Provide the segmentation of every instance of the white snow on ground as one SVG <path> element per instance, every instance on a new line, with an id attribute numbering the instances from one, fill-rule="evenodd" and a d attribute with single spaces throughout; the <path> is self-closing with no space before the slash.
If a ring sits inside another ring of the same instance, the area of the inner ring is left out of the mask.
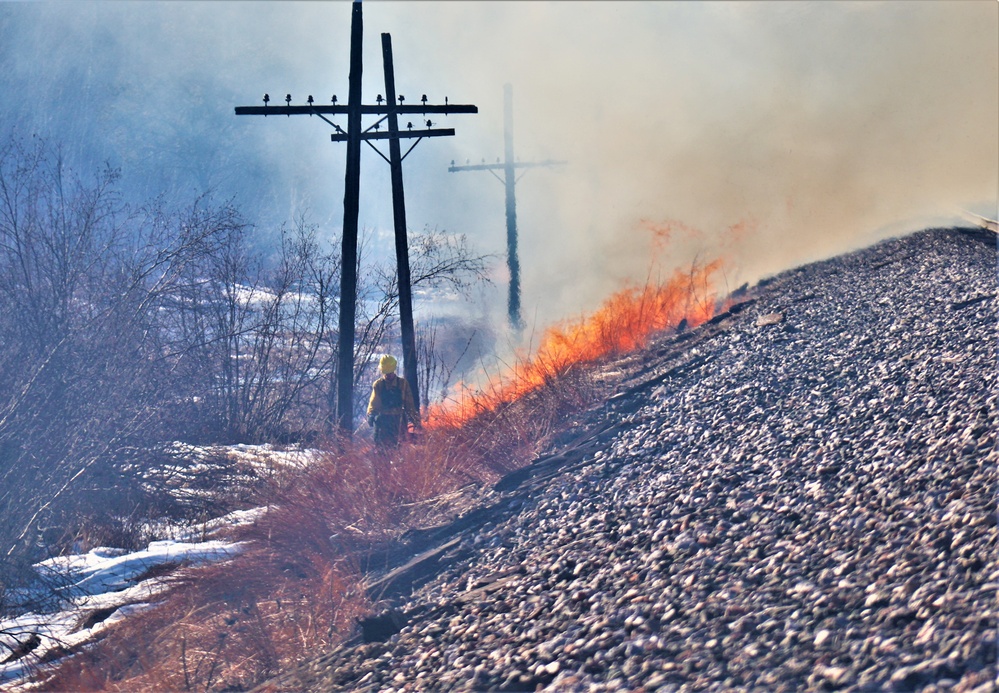
<path id="1" fill-rule="evenodd" d="M 226 447 L 226 451 L 230 458 L 236 459 L 257 467 L 262 467 L 266 469 L 283 468 L 303 468 L 316 461 L 321 452 L 314 449 L 280 449 L 267 444 L 261 445 L 251 445 L 241 444 Z"/>
<path id="2" fill-rule="evenodd" d="M 154 568 L 162 566 L 199 565 L 229 559 L 241 551 L 242 544 L 213 540 L 197 543 L 187 543 L 175 541 L 154 541 L 144 550 L 128 553 L 118 549 L 98 547 L 85 554 L 53 558 L 37 564 L 36 569 L 62 599 L 60 609 L 51 613 L 27 613 L 16 617 L 0 620 L 0 655 L 9 660 L 13 658 L 8 653 L 36 640 L 38 644 L 25 656 L 0 663 L 0 684 L 15 685 L 37 667 L 42 657 L 55 648 L 71 648 L 90 640 L 103 630 L 131 614 L 150 606 L 153 600 L 167 588 L 162 577 L 142 578 Z M 110 616 L 88 628 L 81 628 L 86 615 L 94 610 L 115 610 Z"/>
<path id="3" fill-rule="evenodd" d="M 243 549 L 243 543 L 209 539 L 222 529 L 251 524 L 268 509 L 261 507 L 237 511 L 193 525 L 181 526 L 165 521 L 150 520 L 144 525 L 150 536 L 160 537 L 142 550 L 131 552 L 119 548 L 99 547 L 82 554 L 52 558 L 34 565 L 40 579 L 38 587 L 9 594 L 17 604 L 53 604 L 50 610 L 40 609 L 0 620 L 0 687 L 5 691 L 31 690 L 37 687 L 27 682 L 28 676 L 42 665 L 42 659 L 91 641 L 104 630 L 130 615 L 151 607 L 168 586 L 161 569 L 156 571 L 157 577 L 146 577 L 155 569 L 186 565 L 203 565 L 232 558 Z M 222 454 L 242 461 L 262 470 L 305 466 L 316 460 L 319 453 L 313 450 L 283 449 L 268 445 L 247 445 L 200 447 L 175 442 L 173 449 L 191 459 L 204 462 L 207 471 L 212 455 Z M 88 616 L 98 611 L 107 616 L 86 628 Z M 14 654 L 19 648 L 31 650 L 26 654 Z"/>
<path id="4" fill-rule="evenodd" d="M 96 548 L 83 555 L 57 557 L 38 563 L 36 567 L 41 576 L 54 580 L 70 582 L 64 586 L 57 588 L 61 594 L 70 599 L 123 590 L 152 568 L 165 564 L 178 564 L 184 562 L 201 563 L 228 558 L 236 552 L 235 545 L 215 540 L 194 544 L 181 543 L 169 540 L 151 542 L 147 549 L 127 554 L 120 549 Z"/>
<path id="5" fill-rule="evenodd" d="M 170 447 L 175 452 L 183 455 L 188 459 L 198 460 L 207 463 L 200 469 L 205 470 L 209 469 L 207 462 L 213 455 L 223 454 L 231 459 L 241 461 L 261 471 L 266 471 L 283 468 L 302 468 L 317 460 L 322 453 L 318 450 L 293 446 L 286 448 L 278 447 L 268 444 L 253 445 L 243 444 L 224 446 L 197 446 L 175 441 Z M 185 467 L 186 470 L 194 470 L 198 467 Z"/>
<path id="6" fill-rule="evenodd" d="M 180 526 L 164 521 L 148 521 L 142 525 L 147 536 L 154 536 L 179 542 L 197 543 L 206 541 L 209 537 L 224 529 L 251 525 L 267 511 L 268 507 L 258 507 L 235 511 L 221 517 L 199 522 L 190 525 Z"/>

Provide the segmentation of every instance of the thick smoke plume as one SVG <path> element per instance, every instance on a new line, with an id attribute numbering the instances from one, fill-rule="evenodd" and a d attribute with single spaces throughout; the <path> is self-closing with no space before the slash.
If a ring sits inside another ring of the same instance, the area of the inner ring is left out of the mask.
<path id="1" fill-rule="evenodd" d="M 738 2 L 370 2 L 365 3 L 365 100 L 383 91 L 379 33 L 393 34 L 398 91 L 410 98 L 478 104 L 480 114 L 440 118 L 458 137 L 422 142 L 405 161 L 410 227 L 432 226 L 467 235 L 484 252 L 504 252 L 503 188 L 486 173 L 447 174 L 448 162 L 501 157 L 503 84 L 513 85 L 515 148 L 521 160 L 568 159 L 564 170 L 531 170 L 517 184 L 525 320 L 532 329 L 592 309 L 626 281 L 641 282 L 649 270 L 650 228 L 676 228 L 663 272 L 721 254 L 732 268 L 731 287 L 771 272 L 933 222 L 951 222 L 961 207 L 994 217 L 997 199 L 999 6 L 989 2 Z M 334 233 L 341 225 L 343 148 L 328 141 L 328 126 L 313 118 L 236 119 L 232 106 L 257 104 L 265 91 L 303 103 L 306 95 L 347 97 L 348 3 L 81 3 L 0 4 L 0 56 L 3 66 L 5 120 L 22 131 L 69 139 L 81 160 L 111 159 L 141 191 L 184 195 L 209 189 L 235 198 L 265 230 L 302 212 Z M 361 226 L 377 231 L 392 228 L 388 166 L 365 147 Z M 502 320 L 504 291 L 496 291 L 496 316 Z"/>
<path id="2" fill-rule="evenodd" d="M 591 307 L 623 279 L 640 280 L 647 267 L 649 240 L 642 223 L 675 221 L 702 232 L 676 247 L 675 263 L 689 263 L 693 253 L 728 253 L 747 279 L 869 242 L 879 236 L 954 216 L 957 207 L 983 204 L 994 212 L 997 182 L 997 5 L 981 3 L 555 3 L 493 7 L 489 16 L 473 4 L 454 9 L 447 45 L 463 75 L 493 74 L 515 84 L 517 147 L 523 156 L 568 158 L 572 164 L 564 174 L 530 173 L 521 184 L 526 304 L 532 295 L 547 316 L 575 303 Z M 733 247 L 730 227 L 741 224 L 746 231 Z M 489 22 L 494 40 L 470 29 Z"/>

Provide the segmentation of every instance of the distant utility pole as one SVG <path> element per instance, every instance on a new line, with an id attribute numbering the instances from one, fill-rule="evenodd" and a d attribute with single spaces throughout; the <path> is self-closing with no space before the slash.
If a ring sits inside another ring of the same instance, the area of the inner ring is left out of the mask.
<path id="1" fill-rule="evenodd" d="M 425 129 L 413 129 L 412 123 L 407 123 L 407 131 L 398 131 L 398 115 L 405 114 L 478 113 L 476 105 L 455 105 L 430 105 L 423 94 L 420 105 L 404 105 L 404 95 L 395 96 L 390 34 L 382 34 L 387 100 L 378 95 L 377 105 L 364 105 L 361 98 L 363 22 L 361 0 L 354 0 L 352 7 L 348 105 L 338 107 L 336 95 L 332 96 L 332 105 L 318 107 L 310 94 L 306 106 L 291 106 L 291 94 L 285 96 L 286 107 L 269 106 L 270 96 L 264 94 L 264 107 L 236 107 L 235 115 L 316 115 L 335 129 L 331 142 L 347 142 L 344 193 L 344 217 L 342 242 L 336 411 L 339 431 L 348 438 L 353 433 L 354 344 L 355 335 L 360 167 L 361 142 L 365 142 L 390 164 L 392 171 L 394 221 L 400 293 L 400 326 L 402 337 L 405 378 L 410 384 L 415 401 L 419 402 L 409 263 L 401 162 L 423 137 L 454 136 L 454 129 L 432 129 L 433 123 L 427 119 Z M 389 139 L 390 157 L 386 158 L 369 140 Z M 325 116 L 346 114 L 347 130 L 343 129 Z M 417 138 L 406 154 L 401 154 L 399 140 Z M 362 130 L 362 115 L 381 116 L 376 122 Z M 380 123 L 388 119 L 388 132 L 379 132 Z"/>
<path id="2" fill-rule="evenodd" d="M 492 164 L 487 164 L 456 166 L 452 160 L 449 172 L 484 170 L 488 171 L 505 185 L 507 236 L 507 256 L 510 279 L 508 299 L 508 312 L 511 325 L 519 331 L 524 327 L 521 316 L 520 267 L 518 253 L 518 243 L 516 213 L 515 184 L 523 174 L 518 178 L 515 174 L 515 168 L 525 168 L 548 167 L 567 164 L 566 161 L 516 162 L 514 157 L 513 140 L 512 87 L 508 83 L 504 87 L 504 141 L 505 161 Z M 501 169 L 505 172 L 502 179 L 494 172 Z"/>

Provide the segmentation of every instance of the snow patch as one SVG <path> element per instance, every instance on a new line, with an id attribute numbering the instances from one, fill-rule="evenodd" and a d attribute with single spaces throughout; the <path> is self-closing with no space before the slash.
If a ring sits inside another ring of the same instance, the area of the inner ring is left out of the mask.
<path id="1" fill-rule="evenodd" d="M 202 565 L 226 560 L 238 554 L 244 547 L 243 543 L 214 540 L 194 543 L 166 540 L 151 542 L 146 549 L 131 553 L 108 547 L 98 547 L 84 554 L 52 558 L 34 565 L 48 587 L 39 586 L 35 595 L 25 594 L 25 601 L 43 602 L 53 588 L 59 599 L 59 608 L 50 613 L 27 613 L 0 621 L 0 684 L 19 685 L 25 691 L 31 687 L 23 681 L 31 672 L 38 669 L 44 655 L 58 648 L 70 649 L 91 640 L 106 628 L 139 611 L 149 608 L 154 600 L 166 590 L 167 583 L 160 577 L 143 578 L 155 567 L 182 565 Z M 106 616 L 84 628 L 86 615 L 102 611 Z M 255 511 L 243 511 L 248 517 Z"/>

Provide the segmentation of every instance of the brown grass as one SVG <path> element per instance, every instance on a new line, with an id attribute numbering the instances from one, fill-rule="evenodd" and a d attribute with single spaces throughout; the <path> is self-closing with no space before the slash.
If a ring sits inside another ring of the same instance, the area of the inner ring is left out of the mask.
<path id="1" fill-rule="evenodd" d="M 439 506 L 425 502 L 472 483 L 487 484 L 532 460 L 548 437 L 564 428 L 569 418 L 591 405 L 599 395 L 592 365 L 645 344 L 654 331 L 672 326 L 685 317 L 693 324 L 709 319 L 714 300 L 707 290 L 711 265 L 683 277 L 675 276 L 662 287 L 617 293 L 591 324 L 570 325 L 550 334 L 534 359 L 519 364 L 504 382 L 479 394 L 464 393 L 460 408 L 438 411 L 417 445 L 406 445 L 386 455 L 363 444 L 341 445 L 320 462 L 289 477 L 277 478 L 262 501 L 271 509 L 252 527 L 233 535 L 251 547 L 229 563 L 184 571 L 160 606 L 124 620 L 94 646 L 61 663 L 43 684 L 43 690 L 104 691 L 218 691 L 251 688 L 309 656 L 333 647 L 353 634 L 357 619 L 372 609 L 359 568 L 364 552 L 397 538 L 406 529 L 444 521 Z"/>
<path id="2" fill-rule="evenodd" d="M 268 512 L 253 527 L 239 531 L 233 538 L 249 542 L 250 548 L 229 563 L 183 571 L 162 603 L 153 609 L 127 618 L 94 646 L 61 663 L 42 686 L 45 691 L 217 691 L 249 688 L 294 665 L 301 658 L 333 647 L 352 635 L 358 618 L 370 612 L 372 605 L 364 591 L 358 563 L 365 551 L 390 541 L 404 530 L 442 519 L 426 501 L 473 482 L 487 483 L 531 459 L 538 441 L 556 430 L 565 418 L 585 403 L 587 377 L 582 372 L 562 378 L 514 403 L 465 422 L 461 428 L 426 431 L 417 445 L 405 445 L 387 456 L 360 444 L 340 454 L 328 454 L 322 462 L 273 487 Z"/>
<path id="3" fill-rule="evenodd" d="M 181 572 L 164 601 L 152 610 L 130 617 L 110 630 L 100 642 L 63 663 L 44 684 L 46 690 L 168 691 L 246 689 L 291 665 L 305 653 L 336 644 L 366 607 L 366 600 L 357 587 L 355 576 L 343 557 L 335 554 L 321 537 L 320 522 L 300 523 L 294 545 L 280 542 L 277 534 L 269 541 L 254 542 L 251 549 L 232 562 Z"/>
<path id="4" fill-rule="evenodd" d="M 607 358 L 633 352 L 646 346 L 654 335 L 685 322 L 691 328 L 708 321 L 716 313 L 717 299 L 713 289 L 714 278 L 724 264 L 719 260 L 705 264 L 692 264 L 688 270 L 676 270 L 667 280 L 656 282 L 649 279 L 643 286 L 628 286 L 614 293 L 593 314 L 550 326 L 542 335 L 539 344 L 530 356 L 520 356 L 504 376 L 489 378 L 484 386 L 473 388 L 460 383 L 450 401 L 432 407 L 428 414 L 431 425 L 454 429 L 459 428 L 466 420 L 479 417 L 486 412 L 504 408 L 537 390 L 548 387 L 580 366 L 592 366 Z"/>

